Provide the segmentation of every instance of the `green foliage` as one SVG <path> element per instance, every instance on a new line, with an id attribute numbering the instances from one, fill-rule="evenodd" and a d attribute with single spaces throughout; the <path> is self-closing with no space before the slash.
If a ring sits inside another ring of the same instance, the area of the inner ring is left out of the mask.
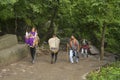
<path id="1" fill-rule="evenodd" d="M 0 4 L 3 5 L 8 5 L 9 4 L 13 5 L 19 0 L 0 0 Z"/>
<path id="2" fill-rule="evenodd" d="M 15 17 L 14 16 L 14 9 L 13 8 L 14 4 L 19 0 L 0 0 L 0 19 L 5 20 L 11 18 Z"/>
<path id="3" fill-rule="evenodd" d="M 106 26 L 106 36 L 105 40 L 108 44 L 106 50 L 108 50 L 115 53 L 119 53 L 120 51 L 119 41 L 120 36 L 119 38 L 120 31 L 119 33 L 120 27 L 120 1 L 118 0 L 0 0 L 0 29 L 6 32 L 7 33 L 16 33 L 12 30 L 11 32 L 11 28 L 15 29 L 16 25 L 15 22 L 16 20 L 17 26 L 17 31 L 23 31 L 23 29 L 25 33 L 25 29 L 30 26 L 30 27 L 35 26 L 37 27 L 39 34 L 42 39 L 44 39 L 43 37 L 48 35 L 51 31 L 49 32 L 49 28 L 50 24 L 46 26 L 47 23 L 52 20 L 53 13 L 55 9 L 59 9 L 56 12 L 56 16 L 54 19 L 54 24 L 57 26 L 51 27 L 55 29 L 51 29 L 61 37 L 70 37 L 70 35 L 74 34 L 77 38 L 82 37 L 80 38 L 85 38 L 92 41 L 96 46 L 100 46 L 101 37 L 102 29 L 103 26 Z"/>
<path id="4" fill-rule="evenodd" d="M 110 46 L 105 49 L 114 53 L 118 53 L 119 55 L 120 50 L 119 39 L 120 41 L 119 33 L 120 35 L 119 29 L 120 31 L 120 27 L 118 25 L 117 27 L 113 26 L 114 27 L 110 27 L 109 30 L 107 30 L 106 38 L 107 36 L 106 42 L 107 40 L 109 44 L 107 45 Z"/>
<path id="5" fill-rule="evenodd" d="M 92 72 L 87 76 L 88 80 L 119 80 L 120 78 L 120 62 L 115 62 L 111 64 L 106 67 L 102 67 L 100 70 L 100 72 L 96 71 Z"/>

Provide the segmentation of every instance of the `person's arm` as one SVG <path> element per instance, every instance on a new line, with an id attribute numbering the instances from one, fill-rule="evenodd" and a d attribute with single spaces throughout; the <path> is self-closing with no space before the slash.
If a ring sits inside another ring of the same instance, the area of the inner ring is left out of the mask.
<path id="1" fill-rule="evenodd" d="M 37 37 L 38 35 L 37 31 L 36 33 L 35 31 L 35 36 L 33 37 Z"/>
<path id="2" fill-rule="evenodd" d="M 77 39 L 78 49 L 78 53 L 80 50 L 80 45 Z"/>
<path id="3" fill-rule="evenodd" d="M 68 53 L 69 45 L 67 42 L 66 49 Z"/>
<path id="4" fill-rule="evenodd" d="M 80 44 L 78 44 L 78 53 L 80 50 Z"/>
<path id="5" fill-rule="evenodd" d="M 25 37 L 28 38 L 29 36 L 28 32 L 26 32 Z"/>

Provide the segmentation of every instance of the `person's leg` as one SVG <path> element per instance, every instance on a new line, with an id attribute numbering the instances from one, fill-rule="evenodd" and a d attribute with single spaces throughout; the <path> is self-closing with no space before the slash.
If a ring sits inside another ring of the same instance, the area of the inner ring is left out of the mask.
<path id="1" fill-rule="evenodd" d="M 78 63 L 79 59 L 78 53 L 79 52 L 75 51 L 75 55 L 76 63 Z"/>
<path id="2" fill-rule="evenodd" d="M 85 49 L 85 54 L 87 58 L 88 56 L 88 51 L 89 50 Z"/>
<path id="3" fill-rule="evenodd" d="M 55 54 L 55 62 L 56 64 L 58 52 L 56 53 Z"/>
<path id="4" fill-rule="evenodd" d="M 30 47 L 30 51 L 32 59 L 33 59 L 33 51 L 32 47 Z"/>
<path id="5" fill-rule="evenodd" d="M 71 64 L 72 63 L 74 63 L 73 58 L 73 50 L 70 50 L 70 54 L 69 55 Z"/>
<path id="6" fill-rule="evenodd" d="M 34 57 L 33 56 L 33 49 L 34 48 L 30 47 L 30 51 L 32 59 L 32 62 Z"/>
<path id="7" fill-rule="evenodd" d="M 35 53 L 36 55 L 36 48 L 34 46 L 33 51 L 33 60 L 35 60 L 35 55 L 36 57 Z"/>
<path id="8" fill-rule="evenodd" d="M 36 51 L 34 46 L 34 48 L 30 47 L 30 50 L 32 59 L 32 63 L 34 63 L 35 55 Z"/>
<path id="9" fill-rule="evenodd" d="M 82 48 L 81 51 L 82 57 L 84 57 L 84 48 Z"/>
<path id="10" fill-rule="evenodd" d="M 84 54 L 84 49 L 82 47 L 81 52 L 81 54 Z"/>
<path id="11" fill-rule="evenodd" d="M 51 52 L 51 64 L 53 64 L 54 54 L 55 53 Z"/>

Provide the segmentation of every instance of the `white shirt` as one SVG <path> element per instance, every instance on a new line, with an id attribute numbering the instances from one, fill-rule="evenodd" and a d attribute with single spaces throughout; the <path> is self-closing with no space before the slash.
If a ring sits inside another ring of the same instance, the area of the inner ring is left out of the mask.
<path id="1" fill-rule="evenodd" d="M 26 32 L 25 37 L 28 38 L 29 36 L 29 32 Z"/>
<path id="2" fill-rule="evenodd" d="M 51 48 L 55 48 L 59 50 L 60 40 L 59 38 L 55 37 L 54 38 L 50 38 L 48 41 L 50 48 L 51 51 Z"/>

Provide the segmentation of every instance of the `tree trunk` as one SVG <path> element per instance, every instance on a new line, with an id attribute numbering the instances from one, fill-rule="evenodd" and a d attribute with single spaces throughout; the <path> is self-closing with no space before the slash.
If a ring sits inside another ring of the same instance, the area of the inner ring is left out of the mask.
<path id="1" fill-rule="evenodd" d="M 104 26 L 102 27 L 102 31 L 101 44 L 101 48 L 100 55 L 100 59 L 101 61 L 104 57 L 104 46 L 105 36 L 105 32 L 106 26 Z"/>
<path id="2" fill-rule="evenodd" d="M 17 25 L 18 27 L 17 20 L 17 16 L 16 9 L 16 5 L 14 5 L 13 9 L 14 7 L 14 11 L 15 15 L 14 13 L 15 19 L 15 26 L 14 33 L 17 34 Z"/>
<path id="3" fill-rule="evenodd" d="M 54 20 L 57 13 L 57 8 L 55 8 L 53 12 L 53 14 L 51 20 L 50 26 L 48 30 L 48 35 L 50 35 L 54 33 Z"/>
<path id="4" fill-rule="evenodd" d="M 58 8 L 59 7 L 55 7 L 53 12 L 52 17 L 50 21 L 51 21 L 50 24 L 50 25 L 48 29 L 47 34 L 44 39 L 47 40 L 48 40 L 49 37 L 53 34 L 54 34 L 54 20 L 57 14 Z"/>
<path id="5" fill-rule="evenodd" d="M 15 14 L 15 35 L 17 32 L 17 24 L 18 26 L 17 21 L 17 16 Z"/>

